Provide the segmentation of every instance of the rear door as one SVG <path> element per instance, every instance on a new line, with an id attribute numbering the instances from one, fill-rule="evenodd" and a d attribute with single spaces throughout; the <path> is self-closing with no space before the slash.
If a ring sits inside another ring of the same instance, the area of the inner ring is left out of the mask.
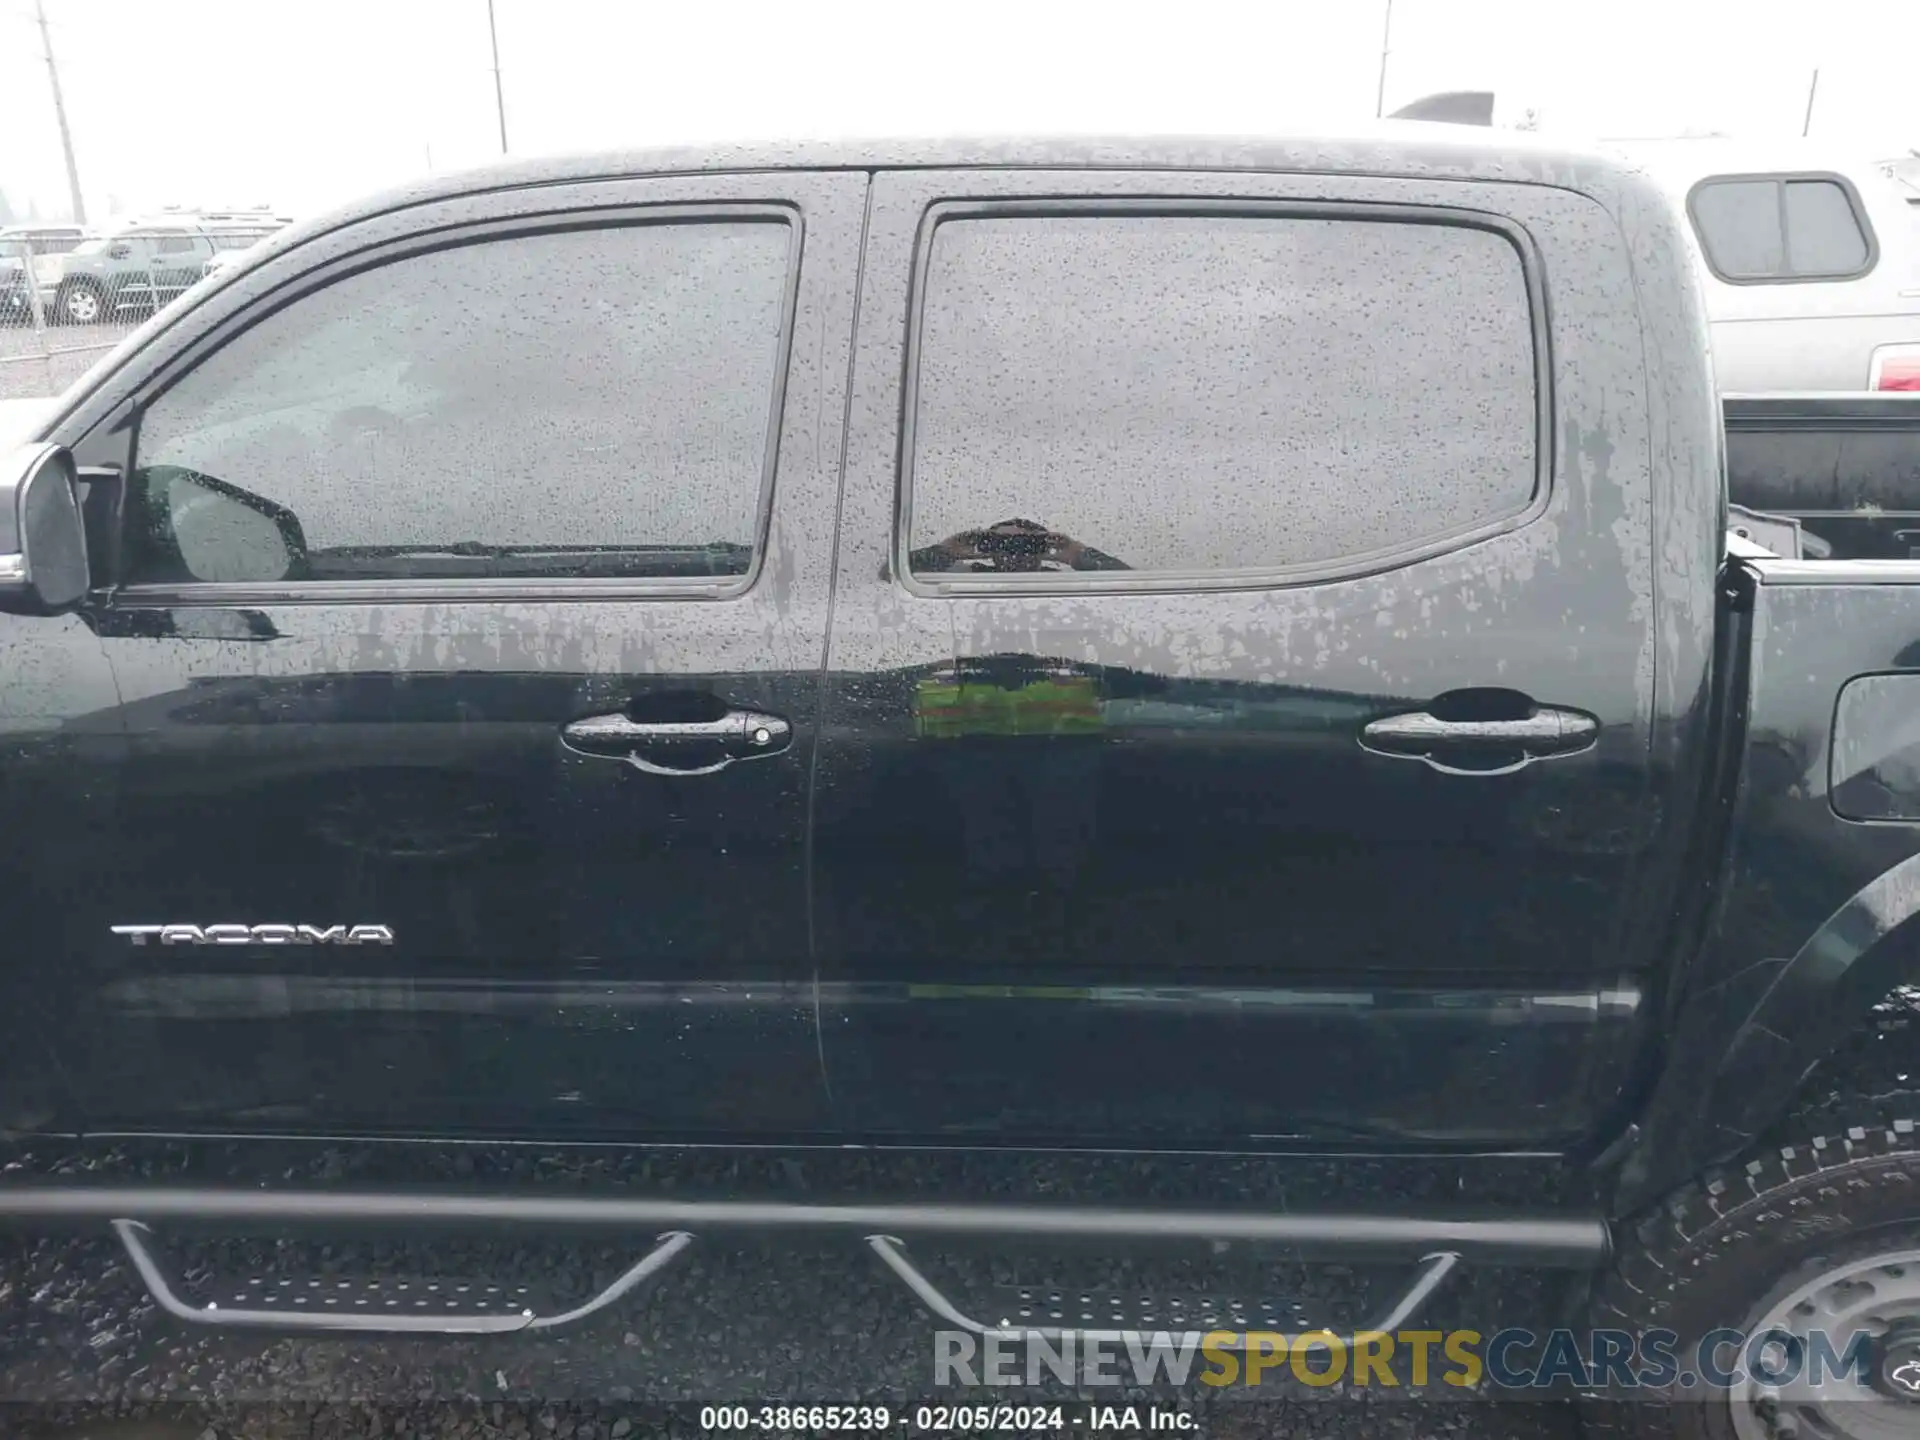
<path id="1" fill-rule="evenodd" d="M 824 645 L 830 532 L 864 177 L 803 175 L 610 181 L 473 196 L 370 220 L 297 249 L 182 319 L 183 341 L 86 435 L 82 463 L 128 468 L 116 591 L 93 612 L 117 681 L 118 821 L 92 873 L 84 944 L 45 976 L 60 989 L 90 1125 L 105 1130 L 363 1132 L 606 1137 L 812 1132 L 824 1124 L 803 887 L 804 781 Z"/>
<path id="2" fill-rule="evenodd" d="M 1367 1138 L 1513 1145 L 1561 1141 L 1584 1130 L 1619 1087 L 1639 992 L 1620 941 L 1650 820 L 1651 599 L 1646 416 L 1627 253 L 1599 204 L 1545 187 L 1355 177 L 970 171 L 881 175 L 872 206 L 816 815 L 823 1019 L 832 1085 L 850 1126 L 869 1135 L 1162 1144 Z"/>
<path id="3" fill-rule="evenodd" d="M 198 280 L 204 273 L 206 263 L 213 253 L 212 242 L 203 235 L 188 233 L 168 233 L 159 237 L 154 248 L 154 265 L 152 277 L 155 303 L 163 306 Z"/>
<path id="4" fill-rule="evenodd" d="M 139 310 L 156 305 L 163 277 L 172 256 L 162 253 L 161 246 L 170 239 L 177 243 L 183 237 L 136 231 L 119 237 L 109 246 L 101 277 L 104 292 L 105 316 L 110 320 L 128 310 Z"/>

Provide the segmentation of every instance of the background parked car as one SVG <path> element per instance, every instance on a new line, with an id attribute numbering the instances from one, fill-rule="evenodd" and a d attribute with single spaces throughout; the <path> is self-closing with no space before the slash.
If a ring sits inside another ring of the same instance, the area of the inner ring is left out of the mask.
<path id="1" fill-rule="evenodd" d="M 81 225 L 35 223 L 0 228 L 0 323 L 31 323 L 31 298 L 27 278 L 29 269 L 43 293 L 57 282 L 66 257 L 93 233 Z"/>
<path id="2" fill-rule="evenodd" d="M 217 249 L 208 261 L 203 272 L 202 279 L 213 279 L 242 263 L 248 258 L 255 247 L 262 243 L 261 239 L 255 239 L 242 246 L 233 246 Z"/>
<path id="3" fill-rule="evenodd" d="M 31 322 L 31 305 L 32 283 L 28 278 L 28 260 L 24 257 L 0 254 L 0 324 L 22 324 Z"/>
<path id="4" fill-rule="evenodd" d="M 41 291 L 50 315 L 59 323 L 90 324 L 153 311 L 179 295 L 202 278 L 216 255 L 250 246 L 288 224 L 283 216 L 225 212 L 134 223 L 110 234 L 86 240 L 65 257 L 59 276 Z"/>
<path id="5" fill-rule="evenodd" d="M 1920 154 L 1873 161 L 1853 148 L 1804 139 L 1739 140 L 1713 136 L 1663 139 L 1610 139 L 1601 143 L 1646 171 L 1681 209 L 1708 313 L 1717 383 L 1723 393 L 1920 390 Z M 1490 126 L 1495 97 L 1489 92 L 1449 92 L 1420 97 L 1388 118 Z"/>
<path id="6" fill-rule="evenodd" d="M 1628 142 L 1617 145 L 1661 183 L 1685 212 L 1711 324 L 1717 381 L 1723 392 L 1842 391 L 1907 388 L 1920 370 L 1920 227 L 1914 227 L 1903 189 L 1881 166 L 1844 147 L 1798 139 L 1759 141 L 1703 138 Z"/>

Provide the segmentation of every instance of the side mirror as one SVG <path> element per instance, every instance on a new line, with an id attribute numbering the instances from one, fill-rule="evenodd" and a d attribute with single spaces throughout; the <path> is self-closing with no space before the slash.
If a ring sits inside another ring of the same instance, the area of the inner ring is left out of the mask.
<path id="1" fill-rule="evenodd" d="M 76 473 L 71 454 L 63 447 L 44 443 L 25 447 L 0 460 L 0 611 L 23 614 L 49 614 L 70 608 L 83 598 L 90 585 L 89 563 L 76 491 Z"/>
<path id="2" fill-rule="evenodd" d="M 109 258 L 118 259 L 127 258 L 131 253 L 131 246 L 124 244 L 116 244 L 109 247 L 108 252 Z"/>
<path id="3" fill-rule="evenodd" d="M 165 528 L 187 578 L 195 582 L 272 583 L 296 577 L 304 565 L 307 545 L 297 517 L 285 507 L 213 477 L 159 465 L 145 472 L 149 498 L 164 507 Z"/>

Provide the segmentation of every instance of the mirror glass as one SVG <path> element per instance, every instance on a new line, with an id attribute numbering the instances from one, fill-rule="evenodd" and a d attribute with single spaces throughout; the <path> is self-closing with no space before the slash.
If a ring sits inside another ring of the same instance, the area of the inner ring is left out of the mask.
<path id="1" fill-rule="evenodd" d="M 285 578 L 291 567 L 292 555 L 276 521 L 238 501 L 187 478 L 176 475 L 168 486 L 168 509 L 172 530 L 182 561 L 194 580 L 213 582 L 274 582 Z"/>

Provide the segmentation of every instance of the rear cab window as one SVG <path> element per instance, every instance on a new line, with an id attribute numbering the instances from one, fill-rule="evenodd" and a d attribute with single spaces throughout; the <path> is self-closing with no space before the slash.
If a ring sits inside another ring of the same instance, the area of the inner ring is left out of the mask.
<path id="1" fill-rule="evenodd" d="M 1543 342 L 1519 238 L 1492 225 L 1323 213 L 1231 206 L 1170 213 L 1163 207 L 1095 206 L 1069 213 L 935 211 L 921 254 L 917 338 L 908 384 L 902 539 L 909 582 L 969 588 L 1010 577 L 1067 587 L 1183 580 L 1261 583 L 1363 571 L 1457 544 L 1526 512 L 1542 497 Z"/>
<path id="2" fill-rule="evenodd" d="M 1728 284 L 1767 284 L 1855 279 L 1870 272 L 1877 257 L 1877 243 L 1859 196 L 1845 178 L 1836 174 L 1806 173 L 1717 176 L 1699 182 L 1689 194 L 1688 209 L 1701 249 L 1714 276 Z"/>

